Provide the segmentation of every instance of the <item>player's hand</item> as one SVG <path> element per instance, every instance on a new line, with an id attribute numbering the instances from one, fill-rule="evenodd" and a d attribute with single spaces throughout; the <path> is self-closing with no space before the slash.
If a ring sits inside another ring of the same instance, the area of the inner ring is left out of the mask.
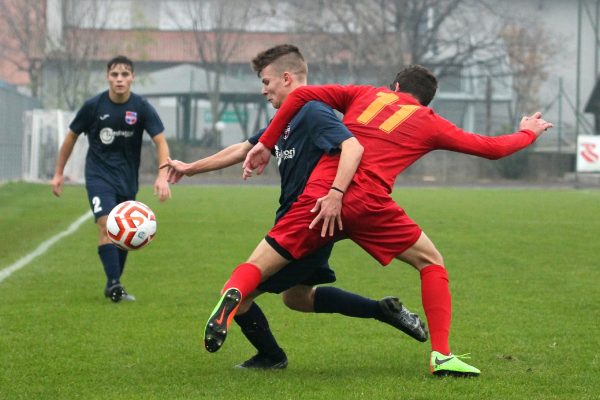
<path id="1" fill-rule="evenodd" d="M 173 184 L 179 182 L 181 178 L 185 175 L 187 175 L 188 169 L 189 164 L 182 162 L 178 160 L 172 160 L 171 158 L 167 158 L 167 161 L 160 165 L 159 169 L 167 168 L 167 182 Z"/>
<path id="2" fill-rule="evenodd" d="M 268 163 L 270 159 L 271 154 L 270 150 L 266 147 L 259 141 L 248 153 L 245 160 L 243 164 L 244 171 L 243 175 L 244 179 L 251 176 L 252 172 L 256 172 L 258 176 L 263 172 Z"/>
<path id="3" fill-rule="evenodd" d="M 171 193 L 168 181 L 163 175 L 159 175 L 156 179 L 154 185 L 154 193 L 159 199 L 159 201 L 163 202 L 171 198 Z"/>
<path id="4" fill-rule="evenodd" d="M 246 167 L 244 167 L 242 176 L 243 180 L 247 180 L 248 178 L 252 177 L 253 171 L 254 173 L 253 169 Z"/>
<path id="5" fill-rule="evenodd" d="M 52 191 L 55 196 L 59 198 L 62 193 L 62 187 L 64 183 L 64 176 L 62 175 L 55 174 L 51 182 Z"/>
<path id="6" fill-rule="evenodd" d="M 342 199 L 343 194 L 337 191 L 332 190 L 325 196 L 318 199 L 315 206 L 310 212 L 320 212 L 313 220 L 309 226 L 309 229 L 313 229 L 322 219 L 323 223 L 321 231 L 321 237 L 325 237 L 326 235 L 333 236 L 335 232 L 336 222 L 339 230 L 343 230 L 343 226 L 341 217 Z"/>
<path id="7" fill-rule="evenodd" d="M 541 112 L 537 112 L 530 116 L 524 116 L 521 121 L 519 128 L 520 130 L 527 129 L 533 131 L 538 138 L 542 133 L 548 129 L 553 127 L 553 124 L 548 122 L 541 118 L 542 116 Z"/>

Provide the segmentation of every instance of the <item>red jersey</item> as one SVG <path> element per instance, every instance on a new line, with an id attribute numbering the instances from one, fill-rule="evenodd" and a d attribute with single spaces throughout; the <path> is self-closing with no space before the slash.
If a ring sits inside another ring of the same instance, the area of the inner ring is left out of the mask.
<path id="1" fill-rule="evenodd" d="M 391 193 L 396 177 L 409 166 L 430 151 L 442 149 L 493 159 L 504 157 L 524 148 L 536 140 L 536 134 L 529 130 L 522 130 L 511 134 L 493 137 L 467 132 L 438 115 L 430 108 L 420 105 L 418 101 L 409 94 L 368 86 L 322 85 L 324 86 L 305 86 L 295 89 L 287 98 L 259 140 L 266 146 L 272 148 L 290 120 L 305 103 L 312 100 L 322 101 L 344 114 L 343 122 L 365 148 L 361 162 L 356 174 L 358 178 L 364 177 Z M 315 169 L 310 179 L 334 179 L 339 157 L 324 156 Z"/>

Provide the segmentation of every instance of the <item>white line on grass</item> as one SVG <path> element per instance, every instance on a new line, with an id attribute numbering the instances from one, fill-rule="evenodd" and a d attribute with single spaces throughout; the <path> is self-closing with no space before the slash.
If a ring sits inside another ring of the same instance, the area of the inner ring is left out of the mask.
<path id="1" fill-rule="evenodd" d="M 0 271 L 0 283 L 11 275 L 12 273 L 17 271 L 25 266 L 35 258 L 43 254 L 60 239 L 73 233 L 88 219 L 93 215 L 90 210 L 73 222 L 73 223 L 65 230 L 42 243 L 32 252 L 28 254 L 11 265 L 1 270 Z"/>

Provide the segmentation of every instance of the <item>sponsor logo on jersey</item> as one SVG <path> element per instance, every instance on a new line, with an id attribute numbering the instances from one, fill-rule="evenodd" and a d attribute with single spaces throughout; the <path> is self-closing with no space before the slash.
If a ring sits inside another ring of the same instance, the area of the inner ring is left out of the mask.
<path id="1" fill-rule="evenodd" d="M 99 118 L 100 120 L 104 120 L 108 118 L 110 115 L 108 114 L 104 114 L 103 116 L 102 114 Z"/>
<path id="2" fill-rule="evenodd" d="M 289 124 L 288 123 L 287 127 L 284 132 L 283 136 L 283 140 L 287 140 L 291 132 L 291 125 Z"/>
<path id="3" fill-rule="evenodd" d="M 99 136 L 102 143 L 107 145 L 112 143 L 113 142 L 115 137 L 120 136 L 127 138 L 128 138 L 134 135 L 134 131 L 114 131 L 110 128 L 106 127 L 101 130 Z"/>
<path id="4" fill-rule="evenodd" d="M 275 149 L 275 156 L 277 159 L 278 166 L 280 165 L 283 160 L 289 159 L 293 159 L 295 155 L 295 148 L 283 150 L 281 150 L 276 144 Z"/>
<path id="5" fill-rule="evenodd" d="M 126 111 L 125 116 L 125 122 L 130 125 L 132 125 L 136 123 L 137 121 L 137 112 L 131 111 Z"/>

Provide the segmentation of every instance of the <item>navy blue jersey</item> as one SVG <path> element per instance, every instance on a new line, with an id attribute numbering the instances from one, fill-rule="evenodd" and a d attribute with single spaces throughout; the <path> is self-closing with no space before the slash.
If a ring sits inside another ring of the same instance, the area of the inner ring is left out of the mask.
<path id="1" fill-rule="evenodd" d="M 88 137 L 89 147 L 86 158 L 85 177 L 87 185 L 100 184 L 107 184 L 113 187 L 118 194 L 125 196 L 135 196 L 138 190 L 138 179 L 143 131 L 147 131 L 152 137 L 164 131 L 164 127 L 154 107 L 140 96 L 132 93 L 127 102 L 118 105 L 110 100 L 108 90 L 86 101 L 75 117 L 70 126 L 70 130 L 77 134 L 86 133 Z"/>
<path id="2" fill-rule="evenodd" d="M 303 191 L 309 176 L 324 153 L 332 154 L 339 151 L 340 143 L 354 136 L 338 118 L 330 107 L 321 102 L 311 101 L 304 105 L 291 121 L 275 146 L 273 153 L 277 159 L 279 169 L 281 176 L 281 193 L 279 201 L 280 205 L 276 213 L 276 220 L 283 216 Z M 248 140 L 254 145 L 257 143 L 264 130 L 262 130 Z"/>

